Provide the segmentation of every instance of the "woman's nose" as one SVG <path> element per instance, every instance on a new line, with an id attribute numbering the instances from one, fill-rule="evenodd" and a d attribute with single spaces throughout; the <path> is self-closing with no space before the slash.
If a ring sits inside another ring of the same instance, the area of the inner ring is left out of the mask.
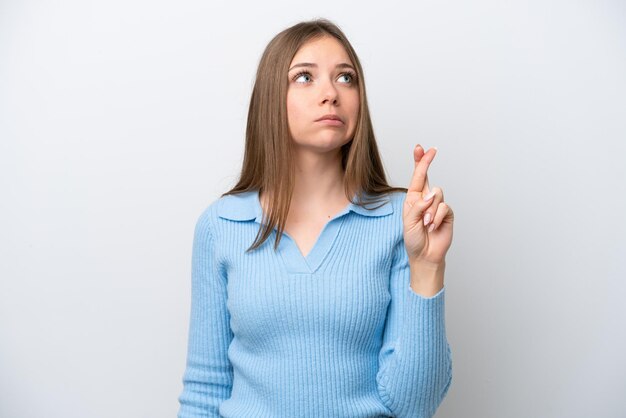
<path id="1" fill-rule="evenodd" d="M 331 103 L 336 104 L 338 100 L 338 92 L 336 88 L 332 83 L 332 81 L 327 81 L 327 82 L 323 84 L 322 89 L 322 99 L 323 97 L 322 103 L 333 102 Z"/>

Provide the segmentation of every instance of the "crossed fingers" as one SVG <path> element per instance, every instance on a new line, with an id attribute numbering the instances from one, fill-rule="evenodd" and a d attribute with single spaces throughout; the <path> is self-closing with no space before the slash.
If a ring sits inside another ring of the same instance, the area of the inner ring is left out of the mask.
<path id="1" fill-rule="evenodd" d="M 424 226 L 429 226 L 428 231 L 431 231 L 442 222 L 447 212 L 447 204 L 443 202 L 444 198 L 442 189 L 438 187 L 430 188 L 427 171 L 437 152 L 437 148 L 434 147 L 425 152 L 419 143 L 414 149 L 414 154 L 415 168 L 408 190 L 407 196 L 410 200 L 409 206 L 420 200 L 427 201 L 433 199 L 420 215 L 422 215 Z M 414 194 L 418 196 L 409 197 Z"/>

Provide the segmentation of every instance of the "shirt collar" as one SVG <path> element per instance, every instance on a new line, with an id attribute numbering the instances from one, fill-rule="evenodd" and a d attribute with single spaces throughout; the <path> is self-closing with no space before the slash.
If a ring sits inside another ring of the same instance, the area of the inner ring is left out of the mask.
<path id="1" fill-rule="evenodd" d="M 218 215 L 223 218 L 237 221 L 254 220 L 260 223 L 262 219 L 262 210 L 258 195 L 258 189 L 252 190 L 236 194 L 232 194 L 223 196 L 219 199 L 217 210 Z M 375 209 L 366 209 L 358 205 L 351 203 L 345 208 L 343 212 L 336 215 L 338 216 L 351 211 L 363 216 L 373 217 L 389 215 L 393 213 L 393 208 L 388 195 L 380 198 L 380 202 L 371 204 L 371 207 L 381 206 Z"/>

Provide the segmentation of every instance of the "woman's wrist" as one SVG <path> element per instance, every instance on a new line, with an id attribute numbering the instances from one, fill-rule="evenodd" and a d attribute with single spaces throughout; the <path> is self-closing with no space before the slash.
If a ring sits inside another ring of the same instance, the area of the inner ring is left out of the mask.
<path id="1" fill-rule="evenodd" d="M 440 263 L 431 263 L 423 261 L 409 261 L 410 273 L 410 286 L 415 292 L 425 297 L 431 297 L 438 293 L 443 288 L 444 284 L 445 260 Z"/>

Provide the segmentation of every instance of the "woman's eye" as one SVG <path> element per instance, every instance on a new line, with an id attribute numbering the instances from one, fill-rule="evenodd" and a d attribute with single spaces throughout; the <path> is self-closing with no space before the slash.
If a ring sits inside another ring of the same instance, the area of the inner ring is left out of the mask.
<path id="1" fill-rule="evenodd" d="M 307 74 L 303 74 L 296 76 L 296 79 L 295 79 L 297 83 L 297 80 L 303 77 L 308 77 L 310 78 L 311 76 Z"/>
<path id="2" fill-rule="evenodd" d="M 349 79 L 348 83 L 350 83 L 354 81 L 354 76 L 352 74 L 348 73 L 344 73 L 339 77 L 348 77 Z"/>
<path id="3" fill-rule="evenodd" d="M 303 77 L 309 77 L 310 79 L 310 74 L 306 72 L 301 72 L 294 77 L 294 81 L 298 82 L 297 80 Z"/>

